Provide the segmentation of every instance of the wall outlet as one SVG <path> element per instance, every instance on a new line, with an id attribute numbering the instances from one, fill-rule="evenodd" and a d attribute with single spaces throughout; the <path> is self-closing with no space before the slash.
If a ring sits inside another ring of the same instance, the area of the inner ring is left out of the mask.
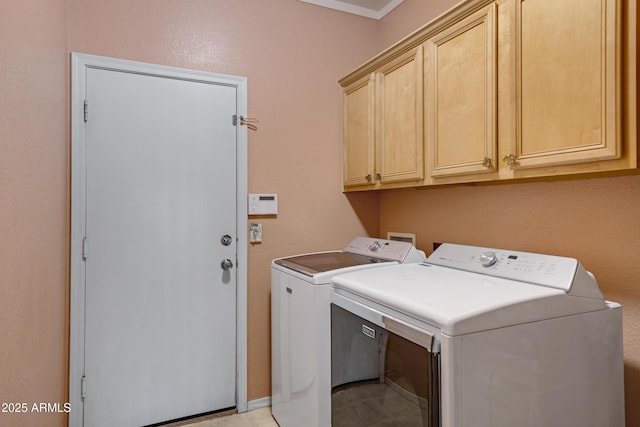
<path id="1" fill-rule="evenodd" d="M 250 242 L 253 243 L 261 243 L 262 241 L 262 225 L 259 223 L 251 223 L 250 226 Z"/>

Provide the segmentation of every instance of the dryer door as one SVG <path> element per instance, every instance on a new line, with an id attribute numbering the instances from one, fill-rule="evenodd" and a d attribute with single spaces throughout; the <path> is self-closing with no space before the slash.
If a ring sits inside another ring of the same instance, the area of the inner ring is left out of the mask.
<path id="1" fill-rule="evenodd" d="M 331 347 L 332 353 L 332 397 L 331 401 L 332 427 L 348 427 L 356 425 L 387 425 L 429 427 L 440 426 L 440 353 L 434 351 L 434 335 L 385 316 L 378 322 L 374 323 L 332 303 L 331 309 L 332 323 Z"/>

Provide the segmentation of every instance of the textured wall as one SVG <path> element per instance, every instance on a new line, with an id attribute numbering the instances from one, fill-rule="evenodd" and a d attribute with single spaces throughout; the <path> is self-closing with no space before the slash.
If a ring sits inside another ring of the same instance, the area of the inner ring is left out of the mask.
<path id="1" fill-rule="evenodd" d="M 0 237 L 0 401 L 65 403 L 68 392 L 69 153 L 69 52 L 74 51 L 249 77 L 249 112 L 260 119 L 259 130 L 249 134 L 249 191 L 254 192 L 275 192 L 280 194 L 280 216 L 260 219 L 264 226 L 264 243 L 249 248 L 249 400 L 270 396 L 270 260 L 275 257 L 300 252 L 343 247 L 353 235 L 377 232 L 377 195 L 341 195 L 341 92 L 337 79 L 374 54 L 377 22 L 292 0 L 188 1 L 25 0 L 20 2 L 0 0 Z M 66 426 L 65 414 L 0 415 L 0 426 Z"/>
<path id="2" fill-rule="evenodd" d="M 68 246 L 69 220 L 68 199 L 67 92 L 66 20 L 65 0 L 30 0 L 20 1 L 0 0 L 0 402 L 27 403 L 29 413 L 33 403 L 66 403 L 67 399 Z M 0 426 L 37 426 L 60 425 L 66 422 L 66 414 L 16 414 L 0 413 Z"/>
<path id="3" fill-rule="evenodd" d="M 411 33 L 445 12 L 462 1 L 458 0 L 405 0 L 402 4 L 391 12 L 380 21 L 377 35 L 378 39 L 378 47 L 380 51 L 394 44 Z"/>
<path id="4" fill-rule="evenodd" d="M 640 214 L 640 176 L 569 181 L 478 186 L 464 186 L 412 191 L 385 192 L 380 197 L 380 234 L 385 236 L 387 231 L 416 232 L 419 247 L 430 253 L 433 242 L 450 242 L 555 254 L 578 258 L 595 275 L 606 298 L 623 304 L 624 323 L 626 426 L 640 426 L 640 407 L 636 404 L 640 399 Z M 381 48 L 389 46 L 459 2 L 452 0 L 437 0 L 426 2 L 419 0 L 405 0 L 402 7 L 397 8 L 383 20 L 380 26 L 378 43 Z"/>
<path id="5" fill-rule="evenodd" d="M 578 256 L 598 277 L 607 297 L 624 304 L 627 402 L 637 401 L 640 396 L 640 335 L 634 326 L 640 315 L 635 281 L 638 277 L 638 245 L 638 177 L 614 178 L 569 182 L 469 187 L 373 194 L 341 194 L 341 92 L 336 80 L 457 2 L 441 0 L 407 0 L 380 22 L 317 7 L 295 0 L 226 1 L 122 0 L 0 0 L 0 237 L 0 401 L 66 402 L 68 351 L 68 236 L 69 230 L 68 51 L 73 51 L 246 76 L 249 83 L 249 114 L 260 118 L 259 131 L 249 133 L 249 191 L 280 193 L 280 213 L 277 218 L 262 218 L 265 243 L 249 248 L 249 400 L 270 396 L 269 261 L 276 256 L 344 246 L 354 235 L 389 231 L 418 231 L 419 245 L 427 249 L 433 240 L 457 240 Z M 65 414 L 0 415 L 0 426 L 65 426 Z M 508 227 L 474 216 L 474 212 L 496 217 L 505 213 Z M 640 417 L 628 403 L 628 418 L 640 424 Z M 595 255 L 600 247 L 605 248 L 603 258 Z"/>
<path id="6" fill-rule="evenodd" d="M 69 0 L 69 50 L 79 52 L 243 76 L 248 78 L 249 115 L 259 119 L 258 131 L 249 131 L 249 193 L 279 193 L 279 214 L 276 218 L 257 218 L 263 225 L 264 243 L 249 247 L 248 296 L 248 395 L 249 400 L 270 396 L 270 261 L 276 257 L 300 252 L 341 248 L 355 235 L 378 231 L 376 195 L 355 196 L 348 200 L 341 192 L 341 90 L 336 80 L 375 53 L 376 21 L 315 6 L 294 0 L 179 1 L 171 0 Z M 371 211 L 373 220 L 366 216 L 359 218 L 352 208 L 352 203 Z"/>
<path id="7" fill-rule="evenodd" d="M 389 231 L 412 232 L 417 233 L 417 246 L 430 253 L 433 242 L 449 242 L 553 254 L 578 258 L 588 270 L 595 274 L 605 298 L 622 304 L 624 317 L 625 379 L 627 426 L 640 426 L 640 408 L 634 404 L 640 397 L 640 215 L 640 176 L 623 177 L 554 182 L 457 187 L 422 190 L 387 192 L 381 196 L 381 234 Z"/>

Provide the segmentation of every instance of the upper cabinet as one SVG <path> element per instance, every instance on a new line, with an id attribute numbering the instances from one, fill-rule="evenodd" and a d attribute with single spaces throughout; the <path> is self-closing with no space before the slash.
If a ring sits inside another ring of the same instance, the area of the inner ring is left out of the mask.
<path id="1" fill-rule="evenodd" d="M 376 178 L 382 185 L 408 181 L 421 182 L 424 177 L 423 100 L 423 47 L 419 46 L 381 67 L 376 73 L 377 100 L 376 131 L 377 167 Z"/>
<path id="2" fill-rule="evenodd" d="M 421 184 L 424 178 L 423 101 L 423 64 L 422 45 L 388 62 L 379 68 L 344 88 L 344 168 L 343 181 L 345 187 L 370 188 L 398 187 L 409 181 L 411 185 Z"/>
<path id="3" fill-rule="evenodd" d="M 512 21 L 508 34 L 509 56 L 514 63 L 504 70 L 504 82 L 514 91 L 507 96 L 515 100 L 515 143 L 504 157 L 512 170 L 621 159 L 625 153 L 621 134 L 622 98 L 622 0 L 513 0 L 507 3 Z"/>
<path id="4" fill-rule="evenodd" d="M 604 172 L 625 171 L 637 168 L 636 51 L 636 0 L 467 0 L 382 53 L 340 81 L 345 90 L 345 189 L 352 190 L 504 180 L 581 174 L 590 177 Z M 359 97 L 362 110 L 359 115 L 350 112 L 354 103 L 348 99 L 365 86 L 367 95 Z M 354 167 L 358 169 L 358 180 L 352 180 Z M 359 148 L 365 139 L 369 142 L 366 150 Z M 351 122 L 355 116 L 361 117 L 355 124 Z"/>
<path id="5" fill-rule="evenodd" d="M 374 75 L 364 77 L 344 89 L 344 119 L 343 138 L 345 142 L 343 146 L 343 159 L 344 163 L 343 182 L 345 187 L 373 185 L 375 155 L 374 151 L 375 97 L 375 84 Z"/>
<path id="6" fill-rule="evenodd" d="M 429 149 L 430 176 L 434 178 L 473 174 L 495 174 L 498 166 L 496 105 L 497 89 L 497 31 L 496 4 L 491 4 L 437 34 L 425 43 L 426 57 L 426 136 L 426 144 Z"/>

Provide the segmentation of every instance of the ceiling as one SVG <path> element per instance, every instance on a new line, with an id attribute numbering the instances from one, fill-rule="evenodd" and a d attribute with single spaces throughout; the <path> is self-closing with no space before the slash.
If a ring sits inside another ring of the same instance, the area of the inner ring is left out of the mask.
<path id="1" fill-rule="evenodd" d="M 374 19 L 380 19 L 405 0 L 299 0 L 304 2 L 359 15 Z"/>

